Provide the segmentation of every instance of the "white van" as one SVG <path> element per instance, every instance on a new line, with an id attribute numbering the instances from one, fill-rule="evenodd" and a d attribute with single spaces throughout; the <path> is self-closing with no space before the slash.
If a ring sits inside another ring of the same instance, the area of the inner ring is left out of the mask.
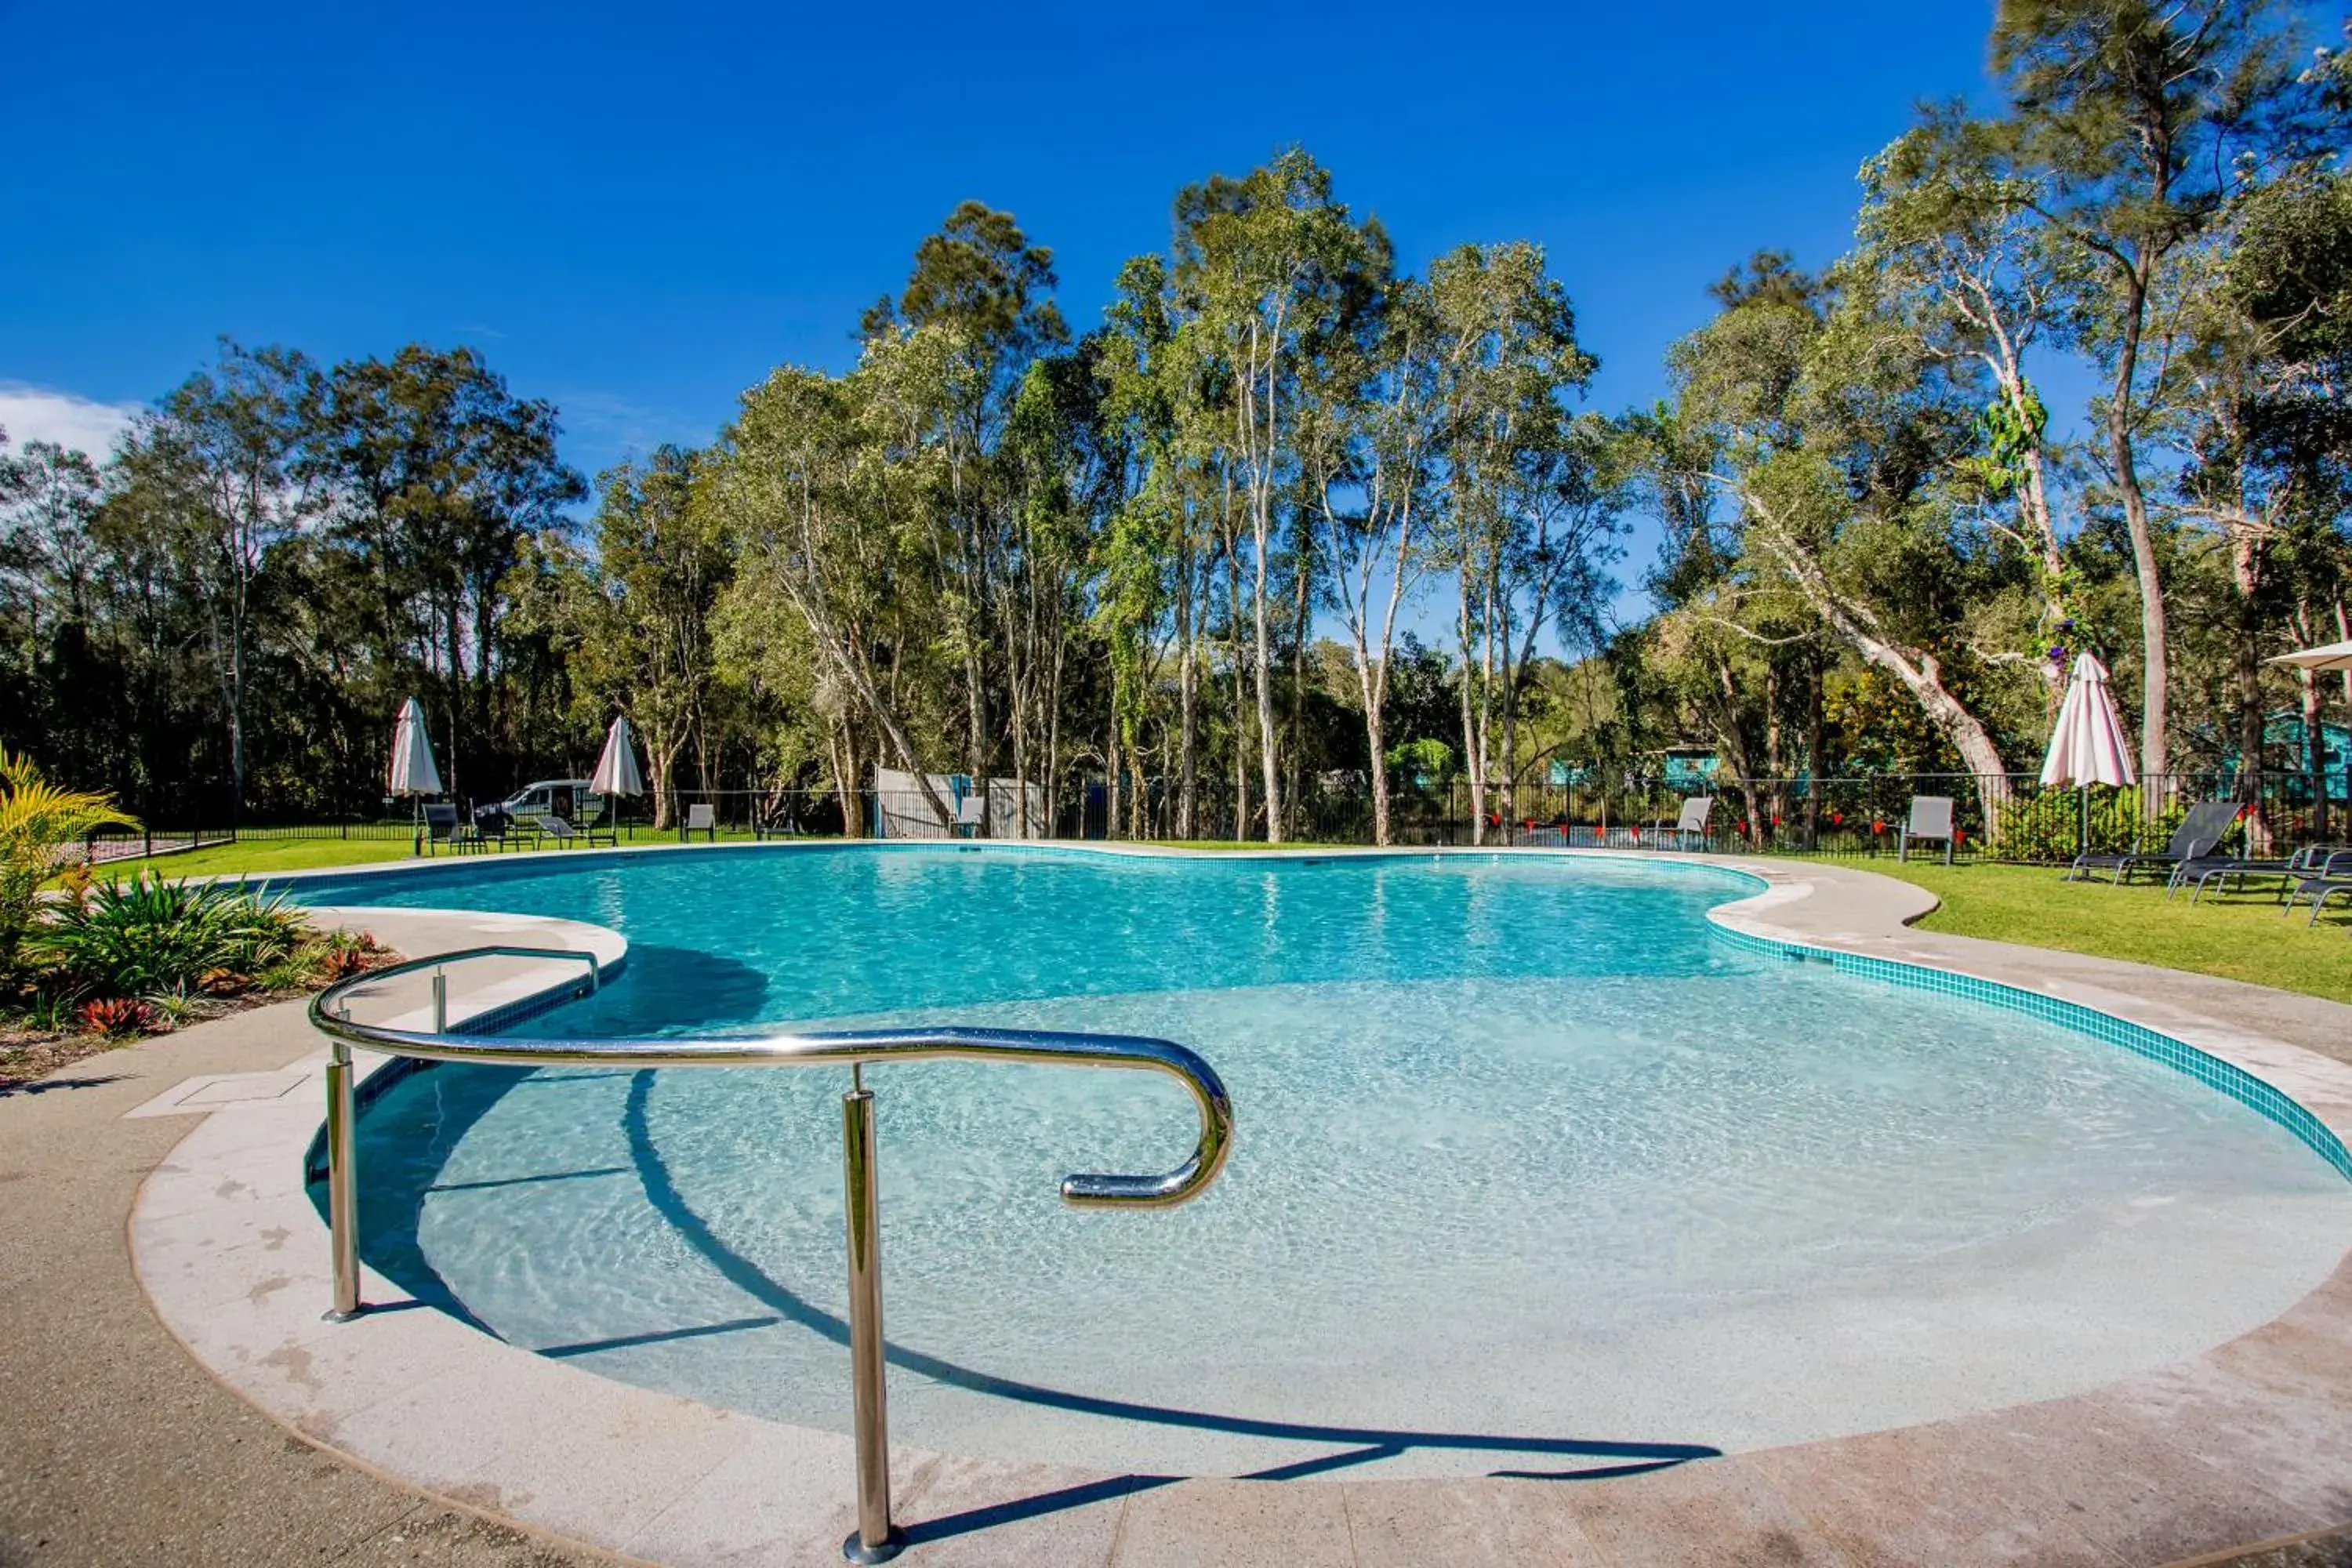
<path id="1" fill-rule="evenodd" d="M 541 817 L 558 816 L 577 828 L 602 819 L 608 805 L 605 796 L 592 790 L 588 780 L 572 779 L 533 782 L 502 803 L 500 808 L 514 822 L 536 826 Z"/>

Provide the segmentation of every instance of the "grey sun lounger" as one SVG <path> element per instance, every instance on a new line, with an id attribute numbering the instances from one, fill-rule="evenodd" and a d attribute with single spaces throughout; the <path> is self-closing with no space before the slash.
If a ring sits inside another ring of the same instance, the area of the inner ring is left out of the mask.
<path id="1" fill-rule="evenodd" d="M 2240 802 L 2210 800 L 2191 806 L 2163 852 L 2080 855 L 2071 864 L 2064 879 L 2089 879 L 2088 871 L 2104 868 L 2112 870 L 2115 883 L 2119 886 L 2135 869 L 2163 868 L 2169 877 L 2181 864 L 2210 857 L 2242 809 Z"/>
<path id="2" fill-rule="evenodd" d="M 2198 902 L 2208 886 L 2218 881 L 2226 891 L 2233 883 L 2242 889 L 2249 878 L 2278 880 L 2283 900 L 2287 889 L 2306 878 L 2323 876 L 2331 857 L 2345 853 L 2347 867 L 2352 867 L 2352 854 L 2343 846 L 2310 846 L 2287 858 L 2244 858 L 2214 854 L 2182 862 L 2175 870 L 2167 891 L 2168 899 L 2183 885 L 2192 888 L 2191 904 Z"/>
<path id="3" fill-rule="evenodd" d="M 1948 866 L 1954 862 L 1956 834 L 1954 823 L 1954 801 L 1948 797 L 1914 796 L 1911 801 L 1908 819 L 1898 834 L 1898 862 L 1906 861 L 1909 844 L 1915 840 L 1941 841 L 1945 848 L 1944 861 Z"/>
<path id="4" fill-rule="evenodd" d="M 2313 905 L 2309 924 L 2315 925 L 2320 914 L 2330 900 L 2338 896 L 2352 898 L 2352 850 L 2336 850 L 2321 862 L 2315 874 L 2302 878 L 2286 894 L 2283 901 L 2284 909 L 2291 911 L 2294 907 L 2307 899 Z"/>
<path id="5" fill-rule="evenodd" d="M 1708 823 L 1714 802 L 1712 796 L 1686 797 L 1682 803 L 1676 826 L 1673 831 L 1677 847 L 1688 850 L 1690 838 L 1695 836 L 1698 838 L 1700 848 L 1704 849 L 1707 847 Z"/>

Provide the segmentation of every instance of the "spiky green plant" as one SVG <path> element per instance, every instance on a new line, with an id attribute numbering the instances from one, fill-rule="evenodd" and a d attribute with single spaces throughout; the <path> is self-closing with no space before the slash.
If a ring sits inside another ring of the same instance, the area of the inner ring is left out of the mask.
<path id="1" fill-rule="evenodd" d="M 242 883 L 175 882 L 143 868 L 128 881 L 97 883 L 83 900 L 60 906 L 29 937 L 26 948 L 71 982 L 100 994 L 133 995 L 195 989 L 209 972 L 226 969 L 247 973 L 284 961 L 293 953 L 308 931 L 304 917 L 282 898 L 265 899 Z"/>
<path id="2" fill-rule="evenodd" d="M 13 972 L 26 936 L 38 918 L 41 887 L 66 865 L 73 850 L 90 831 L 103 826 L 137 826 L 136 821 L 121 812 L 108 795 L 61 789 L 46 780 L 28 756 L 0 748 L 0 978 Z"/>

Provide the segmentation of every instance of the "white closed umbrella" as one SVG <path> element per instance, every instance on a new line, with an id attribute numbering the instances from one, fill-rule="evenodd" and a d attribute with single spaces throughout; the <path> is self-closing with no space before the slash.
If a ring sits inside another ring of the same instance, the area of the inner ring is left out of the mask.
<path id="1" fill-rule="evenodd" d="M 394 796 L 422 796 L 441 794 L 443 787 L 430 744 L 425 715 L 419 700 L 413 697 L 407 699 L 398 714 L 387 777 L 388 791 Z"/>
<path id="2" fill-rule="evenodd" d="M 2266 662 L 2315 671 L 2352 670 L 2352 640 L 2297 651 L 2273 658 Z"/>
<path id="3" fill-rule="evenodd" d="M 441 794 L 443 786 L 431 749 L 425 715 L 420 702 L 413 696 L 406 700 L 398 714 L 386 780 L 389 792 L 394 796 L 420 797 Z M 422 852 L 423 830 L 419 817 L 412 851 Z"/>
<path id="4" fill-rule="evenodd" d="M 2041 774 L 2044 787 L 2073 785 L 2081 790 L 2078 833 L 2080 852 L 2088 853 L 2087 786 L 2091 784 L 2127 785 L 2137 782 L 2127 745 L 2109 688 L 2108 671 L 2094 655 L 2081 653 L 2073 667 Z"/>
<path id="5" fill-rule="evenodd" d="M 636 796 L 645 794 L 644 781 L 635 756 L 631 727 L 626 717 L 615 717 L 609 730 L 606 741 L 590 782 L 591 791 L 609 796 Z"/>
<path id="6" fill-rule="evenodd" d="M 2073 668 L 2040 777 L 2043 785 L 2130 784 L 2137 782 L 2122 728 L 2110 691 L 2108 672 L 2095 656 L 2083 652 Z"/>

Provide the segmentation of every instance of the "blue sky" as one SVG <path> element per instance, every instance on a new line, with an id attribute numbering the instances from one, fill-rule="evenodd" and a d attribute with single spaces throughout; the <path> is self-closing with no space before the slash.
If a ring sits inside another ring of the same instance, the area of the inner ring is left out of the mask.
<path id="1" fill-rule="evenodd" d="M 1410 266 L 1469 239 L 1542 242 L 1603 365 L 1591 401 L 1607 409 L 1657 396 L 1664 346 L 1707 316 L 1706 284 L 1758 246 L 1780 246 L 1818 265 L 1845 243 L 1860 161 L 1903 130 L 1919 100 L 1983 92 L 1989 5 L 1964 1 L 1455 8 L 1372 4 L 1321 15 L 1250 7 L 752 7 L 682 16 L 614 5 L 71 6 L 0 0 L 14 69 L 0 110 L 11 157 L 0 172 L 0 418 L 20 440 L 70 415 L 102 428 L 108 407 L 149 400 L 208 359 L 215 335 L 298 346 L 322 359 L 390 352 L 409 340 L 475 343 L 520 391 L 562 406 L 569 459 L 589 473 L 666 439 L 707 440 L 744 388 L 782 361 L 845 366 L 859 310 L 902 281 L 914 244 L 965 196 L 1007 208 L 1056 254 L 1065 310 L 1081 330 L 1095 321 L 1121 258 L 1166 245 L 1173 192 L 1213 171 L 1237 174 L 1296 142 L 1332 167 L 1340 198 L 1384 219 Z"/>

